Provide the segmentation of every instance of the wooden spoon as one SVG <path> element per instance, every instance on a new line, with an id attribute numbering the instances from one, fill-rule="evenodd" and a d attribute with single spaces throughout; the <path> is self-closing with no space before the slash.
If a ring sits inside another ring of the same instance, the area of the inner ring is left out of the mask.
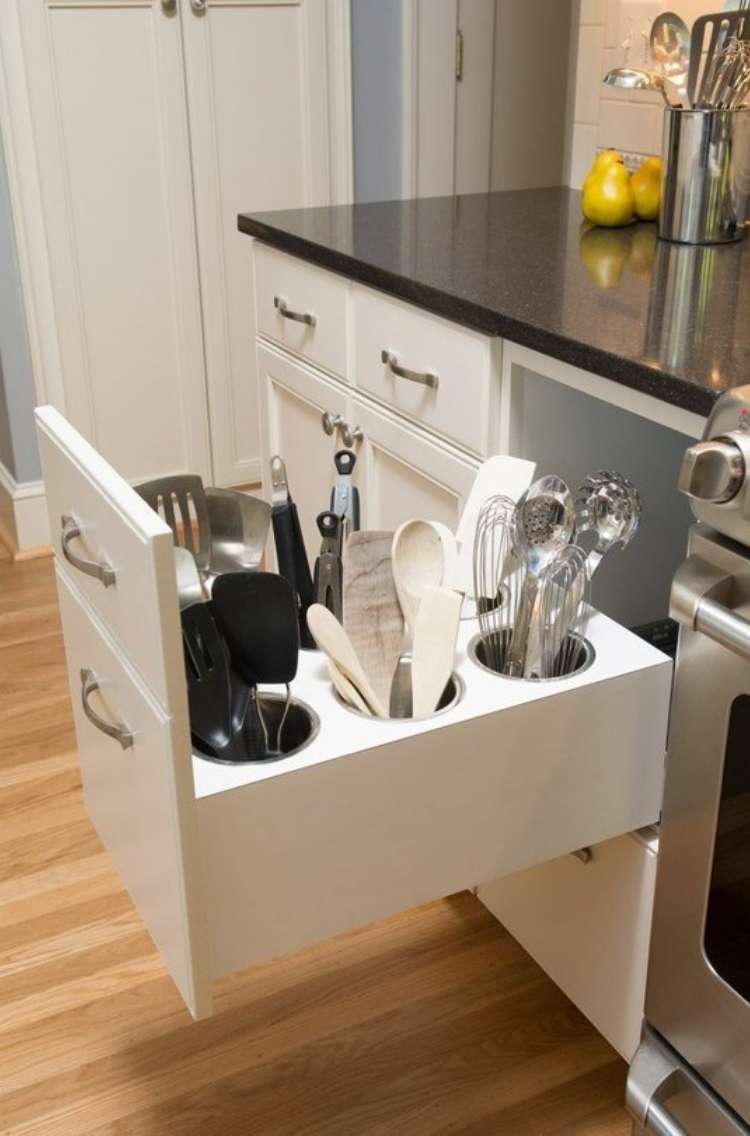
<path id="1" fill-rule="evenodd" d="M 340 671 L 331 658 L 327 656 L 327 664 L 331 681 L 339 695 L 345 702 L 367 716 L 372 716 L 372 711 L 364 700 L 355 686 Z"/>
<path id="2" fill-rule="evenodd" d="M 307 615 L 308 627 L 317 645 L 332 660 L 339 670 L 356 688 L 377 717 L 387 717 L 387 712 L 364 671 L 352 643 L 343 627 L 329 610 L 320 604 L 312 604 L 308 610 Z"/>

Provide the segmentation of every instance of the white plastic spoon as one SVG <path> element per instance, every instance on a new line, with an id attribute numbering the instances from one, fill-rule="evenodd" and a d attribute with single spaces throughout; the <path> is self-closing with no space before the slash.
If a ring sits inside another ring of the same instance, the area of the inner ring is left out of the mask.
<path id="1" fill-rule="evenodd" d="M 462 596 L 454 590 L 443 587 L 427 587 L 423 593 L 417 614 L 415 626 L 412 666 L 413 718 L 424 718 L 434 714 L 454 669 L 456 642 L 460 618 Z"/>
<path id="2" fill-rule="evenodd" d="M 445 554 L 441 535 L 434 525 L 424 520 L 410 520 L 402 524 L 394 534 L 391 559 L 395 587 L 404 618 L 404 635 L 390 693 L 390 717 L 407 718 L 412 716 L 411 662 L 415 622 L 421 598 L 426 588 L 442 584 L 445 567 Z"/>

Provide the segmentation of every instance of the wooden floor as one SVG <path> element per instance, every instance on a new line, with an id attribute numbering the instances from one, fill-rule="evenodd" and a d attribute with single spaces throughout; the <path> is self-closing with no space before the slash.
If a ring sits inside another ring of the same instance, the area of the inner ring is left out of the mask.
<path id="1" fill-rule="evenodd" d="M 427 906 L 217 984 L 217 1014 L 204 1024 L 191 1022 L 86 818 L 82 804 L 50 560 L 13 565 L 3 559 L 0 564 L 0 1132 L 8 1136 L 43 1132 L 57 1136 L 233 1136 L 434 1136 L 451 1133 L 466 1136 L 628 1136 L 630 1127 L 622 1106 L 625 1066 L 517 944 L 468 893 Z"/>

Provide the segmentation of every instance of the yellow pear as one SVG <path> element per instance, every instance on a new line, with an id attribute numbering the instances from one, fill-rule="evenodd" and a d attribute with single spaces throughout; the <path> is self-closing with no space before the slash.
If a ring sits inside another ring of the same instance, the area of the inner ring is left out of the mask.
<path id="1" fill-rule="evenodd" d="M 596 158 L 584 180 L 582 188 L 585 192 L 587 185 L 592 178 L 606 166 L 615 162 L 622 162 L 622 155 L 617 151 L 613 149 L 608 149 L 598 154 Z"/>
<path id="2" fill-rule="evenodd" d="M 638 225 L 633 227 L 633 234 L 631 251 L 628 261 L 628 268 L 637 275 L 646 278 L 651 276 L 657 251 L 657 237 L 656 228 L 651 225 Z"/>
<path id="3" fill-rule="evenodd" d="M 610 289 L 618 283 L 632 250 L 632 230 L 616 230 L 591 227 L 583 231 L 580 241 L 580 257 L 591 277 L 598 287 L 604 290 Z"/>
<path id="4" fill-rule="evenodd" d="M 583 193 L 582 204 L 584 216 L 594 224 L 607 227 L 616 227 L 628 224 L 635 216 L 635 199 L 628 170 L 621 162 L 610 162 L 593 173 Z"/>
<path id="5" fill-rule="evenodd" d="M 643 220 L 654 220 L 658 217 L 661 193 L 661 181 L 662 163 L 659 157 L 651 157 L 646 159 L 631 177 L 631 186 L 634 192 L 636 215 Z"/>

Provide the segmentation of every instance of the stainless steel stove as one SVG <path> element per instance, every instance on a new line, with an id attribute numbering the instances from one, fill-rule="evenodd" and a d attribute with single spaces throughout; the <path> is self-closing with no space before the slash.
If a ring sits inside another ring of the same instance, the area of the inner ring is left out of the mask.
<path id="1" fill-rule="evenodd" d="M 646 1028 L 628 1077 L 628 1105 L 635 1119 L 634 1132 L 663 1136 L 718 1136 L 750 1132 L 750 699 L 750 385 L 722 396 L 708 422 L 703 440 L 686 451 L 679 488 L 689 496 L 698 522 L 690 532 L 687 557 L 674 578 L 670 613 L 680 624 L 646 1001 Z"/>

